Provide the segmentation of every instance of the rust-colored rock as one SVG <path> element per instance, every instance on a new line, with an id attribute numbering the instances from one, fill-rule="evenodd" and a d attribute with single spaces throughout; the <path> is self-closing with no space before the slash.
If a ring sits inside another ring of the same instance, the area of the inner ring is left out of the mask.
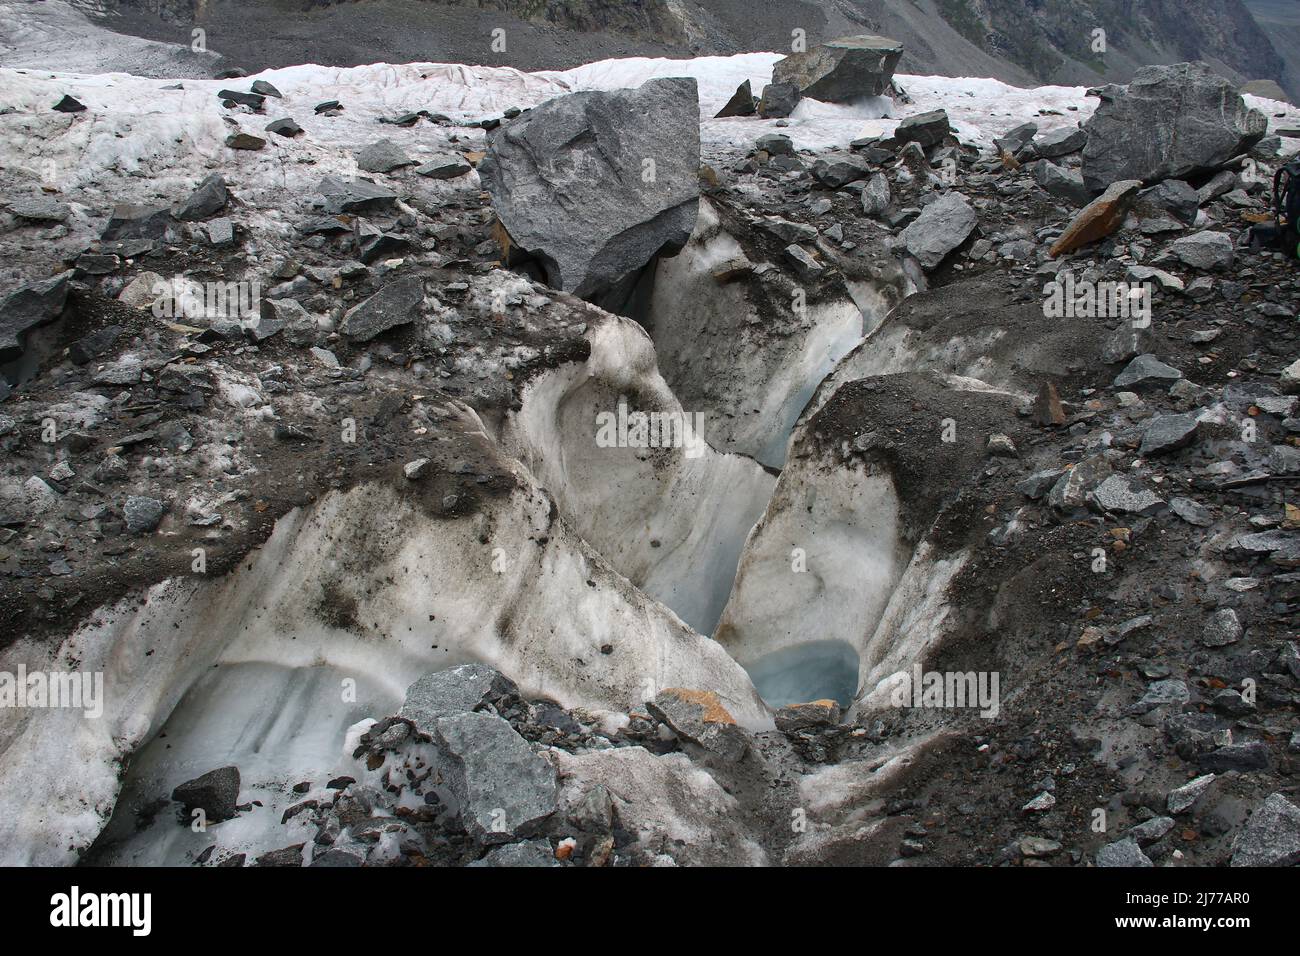
<path id="1" fill-rule="evenodd" d="M 1142 184 L 1139 180 L 1127 180 L 1114 183 L 1103 193 L 1080 211 L 1050 249 L 1051 258 L 1057 258 L 1110 235 L 1121 226 Z"/>
<path id="2" fill-rule="evenodd" d="M 1065 425 L 1066 415 L 1056 387 L 1049 382 L 1045 382 L 1040 387 L 1034 406 L 1034 419 L 1037 424 L 1045 427 Z"/>

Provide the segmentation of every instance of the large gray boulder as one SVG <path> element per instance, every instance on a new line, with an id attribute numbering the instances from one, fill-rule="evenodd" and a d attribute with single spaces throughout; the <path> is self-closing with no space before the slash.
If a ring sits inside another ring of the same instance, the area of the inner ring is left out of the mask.
<path id="1" fill-rule="evenodd" d="M 962 193 L 950 191 L 926 206 L 919 217 L 900 234 L 907 251 L 928 271 L 937 267 L 949 253 L 965 242 L 977 225 L 978 216 Z"/>
<path id="2" fill-rule="evenodd" d="M 847 103 L 865 97 L 883 95 L 889 91 L 894 71 L 903 52 L 903 45 L 895 40 L 879 36 L 861 35 L 840 38 L 816 46 L 805 52 L 792 54 L 774 64 L 772 82 L 777 83 L 794 83 L 805 96 L 825 102 Z"/>
<path id="3" fill-rule="evenodd" d="M 1168 178 L 1180 178 L 1216 167 L 1252 148 L 1267 132 L 1267 119 L 1261 112 L 1249 109 L 1233 84 L 1200 62 L 1145 67 L 1137 72 L 1128 87 L 1108 86 L 1097 92 L 1102 102 L 1085 127 L 1088 138 L 1083 153 L 1083 175 L 1086 185 L 1096 193 L 1118 180 L 1140 180 L 1149 184 Z"/>
<path id="4" fill-rule="evenodd" d="M 576 93 L 549 101 L 494 131 L 478 171 L 499 219 L 514 246 L 539 260 L 549 285 L 591 300 L 605 294 L 660 254 L 676 255 L 690 237 L 698 215 L 700 151 L 698 91 L 693 78 L 662 78 L 649 81 L 636 90 Z"/>
<path id="5" fill-rule="evenodd" d="M 462 713 L 438 719 L 434 729 L 434 741 L 449 764 L 446 773 L 447 784 L 457 803 L 463 826 L 472 837 L 484 844 L 508 843 L 515 837 L 528 835 L 557 809 L 558 783 L 555 768 L 543 758 L 502 718 L 484 713 Z"/>

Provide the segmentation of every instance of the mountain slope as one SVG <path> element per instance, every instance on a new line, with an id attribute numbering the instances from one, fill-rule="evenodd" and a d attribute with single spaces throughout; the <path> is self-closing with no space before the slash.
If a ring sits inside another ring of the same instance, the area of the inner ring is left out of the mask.
<path id="1" fill-rule="evenodd" d="M 431 60 L 514 66 L 526 70 L 570 67 L 602 57 L 634 55 L 671 56 L 790 50 L 794 31 L 802 31 L 809 43 L 853 33 L 880 33 L 900 39 L 907 49 L 899 71 L 954 76 L 988 76 L 1021 85 L 1126 81 L 1141 65 L 1203 58 L 1233 80 L 1272 79 L 1295 91 L 1292 71 L 1241 0 L 980 0 L 784 0 L 779 4 L 755 4 L 746 0 L 72 0 L 76 5 L 121 33 L 188 44 L 192 27 L 203 27 L 209 47 L 223 54 L 230 65 L 256 70 L 307 62 L 335 65 Z M 1278 0 L 1252 0 L 1256 7 L 1295 8 Z M 1094 51 L 1097 30 L 1105 31 L 1106 51 Z"/>

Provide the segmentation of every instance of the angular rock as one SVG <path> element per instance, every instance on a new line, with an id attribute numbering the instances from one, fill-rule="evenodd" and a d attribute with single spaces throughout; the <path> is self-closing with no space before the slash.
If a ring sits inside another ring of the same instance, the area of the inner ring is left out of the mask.
<path id="1" fill-rule="evenodd" d="M 1150 514 L 1165 506 L 1165 502 L 1154 493 L 1133 479 L 1125 475 L 1111 475 L 1090 493 L 1090 500 L 1096 510 L 1117 514 Z"/>
<path id="2" fill-rule="evenodd" d="M 948 116 L 945 110 L 940 109 L 907 117 L 897 125 L 894 136 L 900 145 L 910 142 L 917 142 L 923 149 L 938 145 L 951 134 L 951 128 Z"/>
<path id="3" fill-rule="evenodd" d="M 806 52 L 792 54 L 774 64 L 772 78 L 775 83 L 787 82 L 795 84 L 803 95 L 824 102 L 849 103 L 864 97 L 884 95 L 889 92 L 895 68 L 903 52 L 902 43 L 888 38 L 869 35 L 860 35 L 840 38 L 814 47 Z"/>
<path id="4" fill-rule="evenodd" d="M 821 183 L 830 188 L 840 188 L 848 183 L 865 177 L 869 171 L 868 165 L 864 160 L 851 156 L 829 160 L 821 159 L 815 162 L 812 171 L 814 177 Z"/>
<path id="5" fill-rule="evenodd" d="M 1112 474 L 1111 466 L 1103 456 L 1095 455 L 1080 461 L 1062 475 L 1053 487 L 1049 495 L 1049 505 L 1058 510 L 1063 510 L 1082 507 L 1087 503 L 1089 492 Z"/>
<path id="6" fill-rule="evenodd" d="M 1183 224 L 1190 225 L 1195 221 L 1200 208 L 1201 201 L 1198 192 L 1182 180 L 1172 179 L 1166 180 L 1139 194 L 1136 205 L 1139 210 L 1158 210 L 1167 211 Z"/>
<path id="7" fill-rule="evenodd" d="M 304 132 L 303 129 L 296 121 L 291 118 L 282 118 L 273 121 L 265 126 L 265 131 L 288 138 L 292 138 Z"/>
<path id="8" fill-rule="evenodd" d="M 862 191 L 862 205 L 865 216 L 878 216 L 884 213 L 889 207 L 892 200 L 892 195 L 888 177 L 883 173 L 876 173 L 868 179 Z"/>
<path id="9" fill-rule="evenodd" d="M 1143 433 L 1139 452 L 1144 456 L 1164 454 L 1190 446 L 1195 440 L 1200 426 L 1199 413 L 1193 413 L 1156 415 L 1149 423 Z"/>
<path id="10" fill-rule="evenodd" d="M 440 751 L 447 759 L 447 784 L 457 802 L 462 824 L 471 837 L 484 844 L 509 843 L 512 838 L 529 834 L 557 809 L 558 786 L 555 768 L 542 757 L 502 718 L 484 713 L 464 713 L 437 719 L 433 736 Z"/>
<path id="11" fill-rule="evenodd" d="M 166 504 L 158 499 L 145 496 L 128 496 L 123 507 L 123 513 L 127 530 L 134 534 L 140 534 L 155 530 L 161 522 L 167 510 Z"/>
<path id="12" fill-rule="evenodd" d="M 234 227 L 234 221 L 227 217 L 219 217 L 205 224 L 205 228 L 208 235 L 209 242 L 214 246 L 225 246 L 233 244 L 235 240 Z"/>
<path id="13" fill-rule="evenodd" d="M 375 173 L 387 173 L 404 166 L 417 164 L 395 143 L 389 139 L 382 139 L 359 150 L 356 154 L 357 165 L 363 171 Z"/>
<path id="14" fill-rule="evenodd" d="M 698 212 L 700 166 L 698 100 L 695 80 L 687 78 L 652 79 L 635 90 L 577 93 L 550 100 L 494 132 L 479 171 L 500 222 L 514 245 L 539 259 L 550 286 L 588 298 L 601 295 L 660 255 L 679 252 L 693 232 Z"/>
<path id="15" fill-rule="evenodd" d="M 264 95 L 252 92 L 242 92 L 223 89 L 216 95 L 224 102 L 232 102 L 236 104 L 246 106 L 258 112 L 262 110 L 265 99 Z"/>
<path id="16" fill-rule="evenodd" d="M 238 767 L 228 766 L 211 771 L 177 786 L 172 793 L 172 799 L 181 803 L 188 815 L 192 810 L 202 809 L 208 824 L 235 818 L 241 780 Z"/>
<path id="17" fill-rule="evenodd" d="M 963 194 L 950 190 L 924 208 L 920 216 L 902 232 L 900 238 L 910 254 L 927 270 L 935 269 L 948 254 L 965 242 L 977 226 L 978 216 Z"/>
<path id="18" fill-rule="evenodd" d="M 1180 380 L 1183 376 L 1180 371 L 1158 360 L 1155 356 L 1148 353 L 1135 357 L 1114 380 L 1113 387 L 1120 389 L 1162 388 Z"/>
<path id="19" fill-rule="evenodd" d="M 1293 395 L 1300 394 L 1300 360 L 1297 360 L 1282 370 L 1279 377 L 1279 389 L 1286 395 Z"/>
<path id="20" fill-rule="evenodd" d="M 1087 143 L 1088 133 L 1080 127 L 1060 127 L 1036 138 L 1033 143 L 1037 156 L 1043 159 L 1059 158 L 1082 150 Z"/>
<path id="21" fill-rule="evenodd" d="M 483 858 L 466 864 L 472 868 L 494 867 L 524 868 L 539 867 L 558 867 L 562 865 L 556 859 L 549 842 L 543 839 L 538 839 L 496 847 L 488 851 Z"/>
<path id="22" fill-rule="evenodd" d="M 359 214 L 374 214 L 393 210 L 397 201 L 397 194 L 384 187 L 362 178 L 344 180 L 333 177 L 324 177 L 315 190 L 322 197 L 325 211 L 335 215 L 344 213 Z"/>
<path id="23" fill-rule="evenodd" d="M 717 114 L 715 114 L 715 118 L 722 118 L 754 115 L 757 111 L 757 101 L 753 94 L 750 81 L 747 79 L 741 83 L 734 94 Z"/>
<path id="24" fill-rule="evenodd" d="M 88 108 L 79 101 L 70 95 L 65 95 L 51 108 L 56 111 L 66 113 L 72 113 L 84 111 Z"/>
<path id="25" fill-rule="evenodd" d="M 1182 178 L 1214 168 L 1250 150 L 1267 132 L 1267 119 L 1262 113 L 1248 108 L 1232 83 L 1201 63 L 1148 66 L 1137 71 L 1127 88 L 1107 87 L 1101 94 L 1102 102 L 1085 126 L 1089 138 L 1083 153 L 1083 177 L 1090 190 L 1100 190 L 1119 180 L 1140 180 L 1151 184 L 1167 178 Z"/>
<path id="26" fill-rule="evenodd" d="M 1185 812 L 1191 808 L 1196 801 L 1209 787 L 1217 776 L 1213 773 L 1208 773 L 1197 777 L 1186 784 L 1171 791 L 1166 797 L 1166 808 L 1169 813 L 1176 815 Z"/>
<path id="27" fill-rule="evenodd" d="M 366 342 L 391 328 L 412 323 L 419 317 L 424 298 L 423 282 L 416 276 L 407 276 L 387 283 L 379 291 L 346 312 L 339 326 L 339 331 L 354 341 Z"/>
<path id="28" fill-rule="evenodd" d="M 1231 770 L 1242 772 L 1248 772 L 1267 769 L 1269 765 L 1267 747 L 1262 741 L 1252 741 L 1244 743 L 1235 743 L 1220 747 L 1208 753 L 1200 755 L 1197 760 L 1199 769 L 1211 773 L 1224 773 Z"/>
<path id="29" fill-rule="evenodd" d="M 802 97 L 797 84 L 785 82 L 772 82 L 766 85 L 756 108 L 760 117 L 768 119 L 789 117 L 795 110 Z"/>
<path id="30" fill-rule="evenodd" d="M 1168 254 L 1189 266 L 1206 271 L 1213 271 L 1231 268 L 1235 258 L 1235 250 L 1232 238 L 1225 233 L 1210 231 L 1205 231 L 1177 239 L 1169 247 Z"/>
<path id="31" fill-rule="evenodd" d="M 8 362 L 22 356 L 27 333 L 37 327 L 58 319 L 67 307 L 72 272 L 68 271 L 53 277 L 19 286 L 0 305 L 0 362 Z"/>
<path id="32" fill-rule="evenodd" d="M 1134 715 L 1145 714 L 1159 707 L 1178 707 L 1188 702 L 1190 693 L 1185 682 L 1177 679 L 1166 679 L 1151 683 L 1142 697 L 1127 709 L 1128 713 Z"/>
<path id="33" fill-rule="evenodd" d="M 172 220 L 171 210 L 167 207 L 131 204 L 120 204 L 115 207 L 105 228 L 101 234 L 101 240 L 108 241 L 131 239 L 144 239 L 155 240 L 163 237 Z"/>
<path id="34" fill-rule="evenodd" d="M 771 156 L 787 155 L 794 156 L 795 150 L 793 142 L 789 136 L 777 133 L 770 133 L 759 137 L 755 142 L 756 149 L 766 152 Z"/>
<path id="35" fill-rule="evenodd" d="M 282 98 L 282 95 L 276 87 L 267 81 L 258 79 L 252 82 L 250 86 L 251 92 L 266 97 Z"/>
<path id="36" fill-rule="evenodd" d="M 1095 864 L 1099 867 L 1151 867 L 1155 864 L 1144 854 L 1136 840 L 1132 838 L 1126 838 L 1107 845 L 1098 850 L 1095 857 Z"/>
<path id="37" fill-rule="evenodd" d="M 806 282 L 814 281 L 824 273 L 825 267 L 810 253 L 802 247 L 796 244 L 791 244 L 785 248 L 784 253 L 792 265 L 799 279 Z"/>
<path id="38" fill-rule="evenodd" d="M 67 204 L 45 196 L 35 196 L 28 198 L 18 198 L 9 202 L 9 211 L 17 217 L 31 222 L 46 223 L 66 222 L 69 214 L 69 208 Z"/>
<path id="39" fill-rule="evenodd" d="M 415 171 L 419 175 L 434 179 L 451 179 L 467 174 L 473 167 L 461 154 L 443 153 L 436 155 L 426 162 L 418 166 Z"/>
<path id="40" fill-rule="evenodd" d="M 1195 500 L 1185 497 L 1174 497 L 1169 501 L 1170 509 L 1180 518 L 1187 523 L 1200 527 L 1208 527 L 1213 524 L 1213 518 L 1209 510 Z"/>
<path id="41" fill-rule="evenodd" d="M 252 151 L 260 150 L 266 146 L 266 140 L 249 133 L 241 132 L 227 136 L 226 144 L 229 148 L 237 150 Z"/>
<path id="42" fill-rule="evenodd" d="M 213 173 L 204 179 L 196 188 L 176 209 L 174 215 L 176 219 L 186 221 L 198 221 L 206 219 L 218 212 L 226 206 L 229 196 L 225 179 L 218 173 Z"/>
<path id="43" fill-rule="evenodd" d="M 398 716 L 409 719 L 423 732 L 431 734 L 438 718 L 476 711 L 479 707 L 517 693 L 517 689 L 511 680 L 486 665 L 471 663 L 427 674 L 411 683 Z"/>
<path id="44" fill-rule="evenodd" d="M 679 736 L 725 759 L 736 760 L 743 757 L 749 746 L 746 736 L 714 692 L 674 688 L 669 688 L 658 694 L 653 701 L 645 702 L 650 713 L 669 727 Z"/>
<path id="45" fill-rule="evenodd" d="M 817 730 L 836 725 L 840 720 L 841 708 L 836 701 L 824 699 L 811 702 L 788 705 L 779 709 L 775 716 L 775 722 L 778 730 L 788 734 L 809 730 Z"/>
<path id="46" fill-rule="evenodd" d="M 1129 836 L 1141 845 L 1151 843 L 1162 838 L 1174 828 L 1175 822 L 1172 817 L 1164 816 L 1159 816 L 1146 821 L 1133 827 L 1129 832 Z"/>
<path id="47" fill-rule="evenodd" d="M 1103 239 L 1118 229 L 1123 222 L 1141 185 L 1139 180 L 1127 180 L 1113 183 L 1098 197 L 1080 211 L 1050 248 L 1049 253 L 1054 259 L 1068 254 L 1086 245 Z"/>
<path id="48" fill-rule="evenodd" d="M 993 144 L 999 153 L 1006 153 L 1014 156 L 1032 142 L 1038 131 L 1037 123 L 1028 122 L 1015 127 L 1002 136 L 994 139 Z"/>
<path id="49" fill-rule="evenodd" d="M 1083 206 L 1091 201 L 1091 193 L 1084 185 L 1081 175 L 1076 171 L 1058 166 L 1043 158 L 1033 166 L 1033 175 L 1035 182 L 1049 194 L 1075 205 Z"/>
<path id="50" fill-rule="evenodd" d="M 1209 619 L 1202 632 L 1201 643 L 1208 647 L 1220 647 L 1235 643 L 1240 640 L 1243 630 L 1235 610 L 1228 608 L 1217 610 Z"/>
<path id="51" fill-rule="evenodd" d="M 1234 841 L 1230 865 L 1234 867 L 1251 866 L 1284 867 L 1300 863 L 1300 810 L 1280 793 L 1274 793 L 1255 809 L 1246 825 Z"/>

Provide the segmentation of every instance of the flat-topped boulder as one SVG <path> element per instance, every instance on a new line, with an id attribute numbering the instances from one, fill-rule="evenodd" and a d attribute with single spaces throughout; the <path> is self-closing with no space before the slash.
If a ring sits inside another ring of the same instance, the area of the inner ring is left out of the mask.
<path id="1" fill-rule="evenodd" d="M 890 89 L 894 71 L 903 52 L 903 46 L 899 41 L 875 35 L 859 35 L 840 38 L 816 46 L 805 52 L 795 53 L 777 62 L 773 68 L 773 83 L 794 83 L 805 96 L 825 102 L 846 103 L 866 97 L 885 95 Z"/>

